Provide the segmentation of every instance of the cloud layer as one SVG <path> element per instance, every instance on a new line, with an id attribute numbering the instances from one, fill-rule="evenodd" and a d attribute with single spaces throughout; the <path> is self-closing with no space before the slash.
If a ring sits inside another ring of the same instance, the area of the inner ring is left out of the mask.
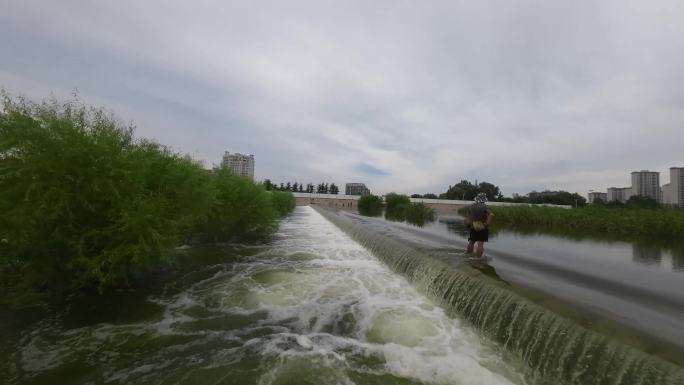
<path id="1" fill-rule="evenodd" d="M 441 192 L 461 179 L 487 180 L 500 185 L 506 194 L 550 188 L 584 192 L 629 183 L 629 172 L 640 168 L 661 171 L 661 183 L 667 182 L 666 168 L 684 165 L 684 4 L 679 1 L 458 1 L 409 2 L 405 1 L 210 2 L 206 1 L 125 1 L 111 2 L 4 0 L 0 17 L 0 84 L 10 92 L 41 99 L 50 92 L 66 97 L 76 88 L 86 101 L 113 109 L 122 119 L 136 122 L 138 132 L 205 161 L 207 165 L 218 162 L 223 151 L 254 153 L 257 177 L 279 181 L 320 182 L 365 182 L 376 192 Z"/>

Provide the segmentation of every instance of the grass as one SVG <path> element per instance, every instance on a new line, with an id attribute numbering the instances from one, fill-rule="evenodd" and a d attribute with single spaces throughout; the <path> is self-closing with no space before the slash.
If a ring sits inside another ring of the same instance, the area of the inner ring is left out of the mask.
<path id="1" fill-rule="evenodd" d="M 570 209 L 530 206 L 513 206 L 509 207 L 489 206 L 495 215 L 496 223 L 525 226 L 549 227 L 573 230 L 590 231 L 605 234 L 624 236 L 641 236 L 680 237 L 684 236 L 684 210 L 670 209 L 652 209 L 630 208 L 613 209 L 599 206 L 592 206 Z"/>

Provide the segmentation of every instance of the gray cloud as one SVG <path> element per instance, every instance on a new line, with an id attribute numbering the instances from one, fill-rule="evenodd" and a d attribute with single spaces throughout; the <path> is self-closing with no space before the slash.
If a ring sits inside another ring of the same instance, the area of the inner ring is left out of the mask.
<path id="1" fill-rule="evenodd" d="M 65 97 L 76 87 L 87 101 L 112 108 L 122 119 L 135 121 L 140 135 L 151 137 L 209 163 L 217 163 L 224 150 L 253 153 L 257 156 L 257 177 L 281 181 L 365 181 L 374 191 L 439 192 L 461 179 L 486 180 L 499 184 L 507 194 L 548 188 L 584 191 L 628 184 L 629 171 L 646 168 L 664 172 L 670 166 L 684 164 L 681 148 L 684 133 L 684 5 L 677 1 L 585 1 L 563 2 L 514 1 L 356 2 L 242 2 L 125 1 L 113 2 L 5 0 L 0 18 L 0 82 L 8 91 L 40 98 L 52 92 Z"/>

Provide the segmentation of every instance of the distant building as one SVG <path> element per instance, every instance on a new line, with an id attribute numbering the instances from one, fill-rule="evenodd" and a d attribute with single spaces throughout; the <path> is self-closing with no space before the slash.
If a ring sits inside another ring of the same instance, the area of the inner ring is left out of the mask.
<path id="1" fill-rule="evenodd" d="M 620 188 L 616 187 L 612 187 L 607 189 L 607 196 L 606 200 L 609 202 L 617 201 L 622 203 L 626 203 L 629 198 L 633 195 L 631 187 L 624 187 Z"/>
<path id="2" fill-rule="evenodd" d="M 605 203 L 608 202 L 607 196 L 608 194 L 607 193 L 597 192 L 589 192 L 588 195 L 588 203 L 591 204 L 595 202 L 597 200 L 599 200 Z"/>
<path id="3" fill-rule="evenodd" d="M 684 167 L 670 167 L 670 181 L 669 186 L 671 206 L 684 207 Z"/>
<path id="4" fill-rule="evenodd" d="M 222 166 L 227 168 L 231 170 L 233 174 L 238 175 L 254 178 L 254 169 L 255 159 L 253 154 L 248 155 L 237 153 L 231 153 L 226 151 L 223 156 L 222 162 Z"/>
<path id="5" fill-rule="evenodd" d="M 662 199 L 662 203 L 663 205 L 672 206 L 674 205 L 671 186 L 671 182 L 667 184 L 663 185 L 661 189 Z"/>
<path id="6" fill-rule="evenodd" d="M 644 170 L 640 171 L 631 172 L 632 186 L 632 195 L 638 195 L 652 198 L 658 202 L 661 202 L 660 186 L 659 179 L 659 172 L 658 172 Z"/>
<path id="7" fill-rule="evenodd" d="M 364 183 L 347 183 L 345 187 L 345 194 L 348 195 L 358 195 L 369 194 L 370 190 L 368 189 Z"/>

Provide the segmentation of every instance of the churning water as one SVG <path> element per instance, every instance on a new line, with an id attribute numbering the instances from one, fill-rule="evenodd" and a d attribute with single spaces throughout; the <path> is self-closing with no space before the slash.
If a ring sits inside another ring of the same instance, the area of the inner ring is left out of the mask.
<path id="1" fill-rule="evenodd" d="M 121 320 L 73 326 L 60 315 L 41 320 L 22 332 L 9 358 L 9 373 L 3 377 L 11 384 L 28 383 L 208 384 L 500 384 L 523 383 L 521 373 L 503 360 L 497 350 L 482 340 L 477 333 L 457 320 L 447 316 L 442 309 L 420 294 L 403 278 L 392 271 L 320 214 L 308 207 L 299 207 L 282 225 L 272 244 L 259 248 L 233 247 L 244 255 L 233 262 L 204 267 L 181 278 L 156 295 L 146 298 L 147 307 L 121 310 L 140 313 Z"/>

